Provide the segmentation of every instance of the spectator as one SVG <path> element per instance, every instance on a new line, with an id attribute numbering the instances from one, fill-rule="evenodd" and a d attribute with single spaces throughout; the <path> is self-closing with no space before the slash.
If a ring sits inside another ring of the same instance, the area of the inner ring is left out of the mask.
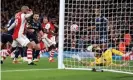
<path id="1" fill-rule="evenodd" d="M 57 15 L 58 17 L 59 5 L 59 0 L 51 0 L 53 1 L 49 0 L 33 0 L 35 1 L 29 0 L 12 0 L 14 1 L 9 0 L 6 0 L 2 1 L 1 9 L 2 7 L 1 12 L 1 18 L 2 26 L 5 26 L 8 22 L 10 18 L 11 20 L 12 15 L 13 17 L 17 9 L 18 11 L 22 5 L 26 5 L 30 6 L 30 7 L 34 12 L 39 13 L 39 16 L 40 14 L 42 18 L 43 15 L 55 15 L 56 16 Z"/>

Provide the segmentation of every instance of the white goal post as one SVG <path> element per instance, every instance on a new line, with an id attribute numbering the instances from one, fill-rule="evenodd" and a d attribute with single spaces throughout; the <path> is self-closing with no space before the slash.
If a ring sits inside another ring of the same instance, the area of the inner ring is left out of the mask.
<path id="1" fill-rule="evenodd" d="M 60 0 L 59 19 L 59 35 L 58 56 L 58 69 L 66 69 L 87 70 L 91 70 L 92 68 L 101 69 L 107 71 L 123 73 L 133 74 L 133 0 Z"/>

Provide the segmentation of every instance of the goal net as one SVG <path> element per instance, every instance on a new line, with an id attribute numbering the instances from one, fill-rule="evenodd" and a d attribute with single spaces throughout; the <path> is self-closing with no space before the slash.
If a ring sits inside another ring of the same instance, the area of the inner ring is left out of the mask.
<path id="1" fill-rule="evenodd" d="M 100 69 L 117 72 L 133 73 L 133 0 L 64 0 L 60 0 L 60 18 L 59 39 L 59 53 L 58 60 L 59 58 L 59 63 L 58 67 L 63 68 L 63 64 L 65 69 L 73 69 L 90 70 L 93 68 Z"/>

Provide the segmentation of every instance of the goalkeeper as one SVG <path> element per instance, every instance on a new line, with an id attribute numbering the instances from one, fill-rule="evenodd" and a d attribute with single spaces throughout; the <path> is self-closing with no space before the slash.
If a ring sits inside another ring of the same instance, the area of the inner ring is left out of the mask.
<path id="1" fill-rule="evenodd" d="M 118 66 L 118 67 L 122 66 L 120 67 L 125 66 L 129 66 L 126 64 L 128 63 L 118 64 L 113 63 L 112 59 L 112 55 L 115 54 L 121 56 L 128 56 L 128 54 L 126 54 L 126 55 L 121 52 L 117 50 L 112 48 L 111 50 L 111 48 L 106 50 L 102 50 L 98 48 L 97 50 L 96 48 L 97 55 L 96 53 L 94 62 L 85 62 L 80 60 L 82 59 L 78 59 L 80 63 L 81 63 L 86 66 Z"/>

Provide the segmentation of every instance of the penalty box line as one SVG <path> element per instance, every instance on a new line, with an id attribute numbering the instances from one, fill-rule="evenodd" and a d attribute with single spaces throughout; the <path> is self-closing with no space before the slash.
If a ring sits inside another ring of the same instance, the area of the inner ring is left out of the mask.
<path id="1" fill-rule="evenodd" d="M 50 68 L 46 69 L 26 69 L 14 70 L 4 70 L 0 72 L 17 72 L 30 71 L 34 71 L 47 70 L 57 70 L 57 68 Z"/>

